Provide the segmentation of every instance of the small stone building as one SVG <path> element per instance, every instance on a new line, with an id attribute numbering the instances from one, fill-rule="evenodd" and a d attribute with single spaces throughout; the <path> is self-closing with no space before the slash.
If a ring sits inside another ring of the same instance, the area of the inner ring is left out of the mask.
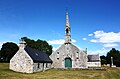
<path id="1" fill-rule="evenodd" d="M 23 41 L 22 41 L 19 46 L 19 50 L 17 52 L 12 58 L 10 61 L 10 65 L 9 68 L 14 71 L 26 73 L 31 73 L 39 71 L 43 71 L 51 68 L 52 61 L 46 53 L 44 52 L 39 51 L 26 46 L 26 43 Z"/>
<path id="2" fill-rule="evenodd" d="M 87 63 L 88 67 L 101 67 L 101 64 L 99 54 L 95 54 L 93 55 L 94 54 L 86 56 L 88 57 L 88 62 Z"/>

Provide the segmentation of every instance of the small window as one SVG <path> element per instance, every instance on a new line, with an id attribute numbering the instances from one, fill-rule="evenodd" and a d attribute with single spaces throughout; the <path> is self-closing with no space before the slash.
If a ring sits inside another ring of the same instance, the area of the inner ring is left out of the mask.
<path id="1" fill-rule="evenodd" d="M 35 52 L 36 56 L 38 56 L 37 52 L 36 54 Z"/>
<path id="2" fill-rule="evenodd" d="M 38 68 L 40 68 L 40 64 L 38 62 Z"/>
<path id="3" fill-rule="evenodd" d="M 59 54 L 59 52 L 56 53 Z"/>
<path id="4" fill-rule="evenodd" d="M 46 62 L 46 67 L 47 69 L 48 65 Z"/>
<path id="5" fill-rule="evenodd" d="M 79 52 L 77 52 L 76 55 L 76 59 L 79 59 Z"/>
<path id="6" fill-rule="evenodd" d="M 56 59 L 59 60 L 59 58 Z"/>

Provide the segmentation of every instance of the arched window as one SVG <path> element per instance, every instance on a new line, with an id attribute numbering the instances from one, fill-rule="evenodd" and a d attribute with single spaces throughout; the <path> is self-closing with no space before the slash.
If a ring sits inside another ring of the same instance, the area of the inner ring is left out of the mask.
<path id="1" fill-rule="evenodd" d="M 79 59 L 79 52 L 76 53 L 76 58 Z"/>
<path id="2" fill-rule="evenodd" d="M 59 60 L 59 52 L 57 52 L 57 60 Z"/>

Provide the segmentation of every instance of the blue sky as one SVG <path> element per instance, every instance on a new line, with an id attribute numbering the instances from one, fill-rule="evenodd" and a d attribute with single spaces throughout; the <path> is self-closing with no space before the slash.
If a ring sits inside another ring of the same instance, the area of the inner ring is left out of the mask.
<path id="1" fill-rule="evenodd" d="M 68 8 L 69 18 L 71 29 L 71 33 L 73 41 L 73 43 L 77 46 L 82 49 L 88 48 L 88 53 L 91 54 L 100 53 L 100 55 L 106 55 L 107 51 L 114 47 L 115 48 L 119 50 L 120 50 L 120 0 L 0 0 L 0 47 L 3 43 L 8 42 L 14 42 L 18 44 L 20 38 L 25 36 L 27 37 L 35 40 L 40 39 L 48 41 L 49 43 L 53 45 L 54 50 L 60 46 L 64 41 L 63 42 L 64 38 L 65 20 L 66 8 Z"/>

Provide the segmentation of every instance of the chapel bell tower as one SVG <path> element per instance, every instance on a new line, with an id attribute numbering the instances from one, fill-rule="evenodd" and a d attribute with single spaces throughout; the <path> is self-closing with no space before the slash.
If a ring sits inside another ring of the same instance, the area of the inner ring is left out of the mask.
<path id="1" fill-rule="evenodd" d="M 70 28 L 69 20 L 68 15 L 68 11 L 66 11 L 66 18 L 65 31 L 65 44 L 70 44 L 71 42 L 71 41 Z"/>

